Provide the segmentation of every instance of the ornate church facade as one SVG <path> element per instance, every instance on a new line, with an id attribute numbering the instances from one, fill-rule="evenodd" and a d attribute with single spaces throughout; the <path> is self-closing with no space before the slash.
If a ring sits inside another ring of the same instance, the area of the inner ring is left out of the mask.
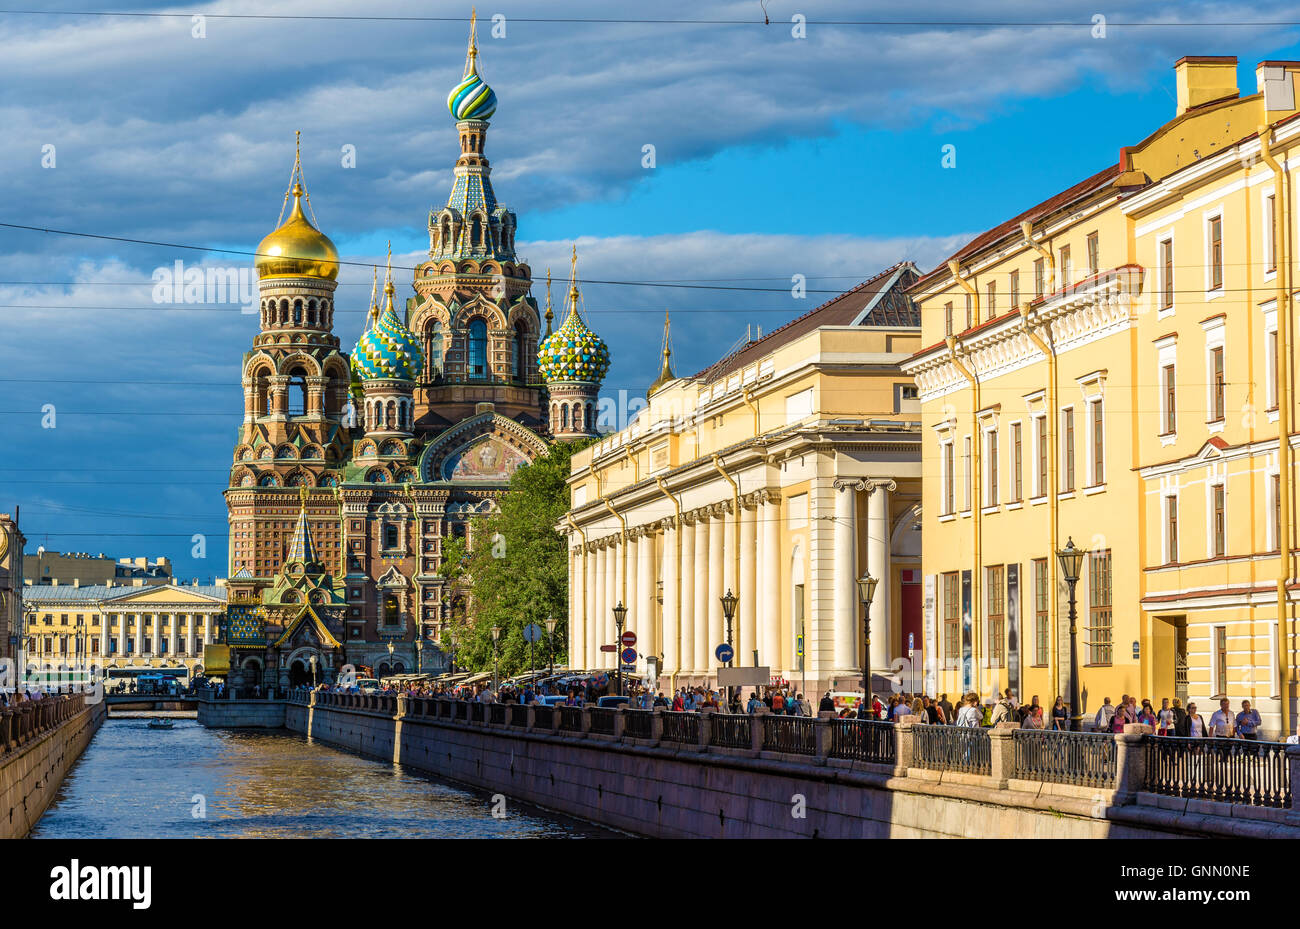
<path id="1" fill-rule="evenodd" d="M 497 97 L 479 74 L 473 24 L 464 74 L 447 99 L 461 145 L 447 204 L 429 211 L 429 256 L 414 268 L 413 296 L 398 308 L 390 258 L 381 301 L 373 290 L 368 320 L 352 353 L 344 352 L 333 329 L 339 253 L 317 225 L 296 158 L 284 207 L 290 214 L 257 248 L 261 326 L 243 360 L 244 417 L 234 452 L 227 499 L 230 529 L 230 599 L 225 634 L 232 686 L 282 686 L 332 678 L 344 664 L 392 673 L 442 670 L 447 664 L 439 643 L 460 623 L 472 620 L 472 605 L 440 575 L 443 542 L 469 533 L 470 518 L 493 512 L 513 473 L 544 452 L 552 440 L 594 435 L 597 392 L 608 365 L 608 351 L 581 318 L 575 266 L 564 323 L 552 333 L 549 287 L 544 319 L 531 292 L 531 268 L 515 255 L 516 215 L 496 200 L 484 147 Z"/>

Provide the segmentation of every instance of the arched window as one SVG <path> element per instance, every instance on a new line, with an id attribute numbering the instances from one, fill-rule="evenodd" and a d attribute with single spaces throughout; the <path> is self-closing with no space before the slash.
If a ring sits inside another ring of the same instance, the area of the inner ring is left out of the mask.
<path id="1" fill-rule="evenodd" d="M 472 222 L 471 231 L 471 242 L 473 246 L 481 246 L 482 242 L 482 225 L 479 217 L 475 216 Z"/>
<path id="2" fill-rule="evenodd" d="M 303 315 L 303 304 L 301 300 L 295 300 L 293 307 L 293 321 L 294 325 L 298 326 L 302 325 Z"/>
<path id="3" fill-rule="evenodd" d="M 515 336 L 513 346 L 513 373 L 516 378 L 523 378 L 526 372 L 527 344 L 527 331 L 523 323 L 519 321 L 515 327 Z"/>
<path id="4" fill-rule="evenodd" d="M 425 356 L 427 365 L 426 374 L 427 378 L 431 380 L 437 378 L 442 373 L 443 363 L 443 334 L 441 323 L 435 319 L 426 330 Z"/>
<path id="5" fill-rule="evenodd" d="M 485 320 L 480 317 L 471 321 L 469 327 L 468 362 L 470 378 L 479 379 L 486 379 L 488 373 L 487 368 L 487 325 Z"/>
<path id="6" fill-rule="evenodd" d="M 568 429 L 569 411 L 568 404 L 561 405 L 560 423 L 561 431 L 567 431 Z"/>
<path id="7" fill-rule="evenodd" d="M 288 396 L 289 403 L 288 410 L 289 415 L 305 415 L 307 408 L 307 386 L 305 372 L 302 368 L 296 367 L 289 373 Z"/>
<path id="8" fill-rule="evenodd" d="M 573 406 L 573 425 L 574 431 L 582 431 L 583 427 L 583 423 L 582 404 L 576 402 Z"/>

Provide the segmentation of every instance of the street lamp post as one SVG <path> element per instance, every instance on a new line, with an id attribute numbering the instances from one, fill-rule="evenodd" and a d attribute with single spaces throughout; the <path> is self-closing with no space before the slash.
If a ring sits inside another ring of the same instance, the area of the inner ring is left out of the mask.
<path id="1" fill-rule="evenodd" d="M 423 646 L 423 635 L 422 631 L 415 644 L 417 653 L 417 674 L 423 674 L 422 656 Z"/>
<path id="2" fill-rule="evenodd" d="M 309 656 L 309 661 L 312 677 L 312 685 L 314 689 L 317 684 L 317 656 L 314 655 Z"/>
<path id="3" fill-rule="evenodd" d="M 387 644 L 387 649 L 390 657 L 389 666 L 389 673 L 393 674 L 393 659 L 395 652 L 395 648 L 394 643 L 390 640 Z"/>
<path id="4" fill-rule="evenodd" d="M 858 580 L 859 595 L 864 609 L 864 639 L 863 684 L 864 690 L 863 703 L 858 715 L 860 719 L 867 719 L 873 705 L 871 697 L 870 627 L 870 610 L 875 591 L 879 581 L 868 573 Z"/>
<path id="5" fill-rule="evenodd" d="M 499 692 L 499 641 L 502 630 L 501 626 L 494 624 L 491 628 L 491 634 L 493 643 L 494 661 L 494 698 Z"/>
<path id="6" fill-rule="evenodd" d="M 1076 586 L 1079 579 L 1085 553 L 1082 549 L 1076 548 L 1069 536 L 1065 548 L 1057 552 L 1058 561 L 1069 590 L 1069 649 L 1070 671 L 1068 700 L 1070 707 L 1072 731 L 1080 731 L 1079 690 L 1079 679 L 1076 638 Z"/>
<path id="7" fill-rule="evenodd" d="M 549 668 L 548 677 L 554 677 L 554 631 L 558 622 L 554 616 L 548 616 L 546 623 L 546 627 L 548 635 Z"/>
<path id="8" fill-rule="evenodd" d="M 617 676 L 617 696 L 623 696 L 623 684 L 622 669 L 623 663 L 621 654 L 623 629 L 626 620 L 627 610 L 620 599 L 618 604 L 613 610 L 614 619 L 616 627 L 616 634 L 615 649 Z"/>
<path id="9" fill-rule="evenodd" d="M 738 600 L 728 587 L 727 593 L 720 599 L 726 626 L 726 643 L 732 650 L 732 660 L 727 662 L 727 667 L 732 667 L 734 660 L 734 650 L 732 640 L 732 624 Z M 732 688 L 729 684 L 727 689 L 728 703 L 732 696 Z"/>

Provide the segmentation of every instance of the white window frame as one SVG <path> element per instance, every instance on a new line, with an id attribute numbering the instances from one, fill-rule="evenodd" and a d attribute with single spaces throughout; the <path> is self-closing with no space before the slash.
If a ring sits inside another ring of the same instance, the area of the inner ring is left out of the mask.
<path id="1" fill-rule="evenodd" d="M 1269 465 L 1265 469 L 1265 496 L 1267 511 L 1265 520 L 1267 551 L 1280 550 L 1280 540 L 1278 536 L 1278 527 L 1274 515 L 1279 507 L 1280 485 L 1278 481 L 1280 470 L 1276 460 L 1276 455 L 1272 455 Z"/>
<path id="2" fill-rule="evenodd" d="M 1034 460 L 1033 485 L 1034 492 L 1033 499 L 1046 499 L 1049 494 L 1049 488 L 1046 482 L 1050 482 L 1050 458 L 1045 479 L 1038 466 L 1039 447 L 1045 435 L 1049 443 L 1052 439 L 1048 433 L 1048 415 L 1045 412 L 1033 415 L 1034 426 L 1033 431 L 1033 456 Z"/>
<path id="3" fill-rule="evenodd" d="M 954 439 L 950 436 L 939 442 L 940 456 L 940 470 L 941 474 L 939 514 L 941 518 L 951 518 L 957 513 L 957 499 L 955 481 L 956 477 L 955 473 L 957 465 Z M 953 505 L 947 506 L 950 498 Z"/>
<path id="4" fill-rule="evenodd" d="M 1277 422 L 1279 402 L 1277 392 L 1277 356 L 1271 356 L 1269 352 L 1270 336 L 1276 334 L 1278 328 L 1276 306 L 1276 299 L 1262 306 L 1265 339 L 1264 344 L 1265 391 L 1266 413 L 1269 422 Z M 1283 349 L 1278 345 L 1279 353 Z"/>
<path id="5" fill-rule="evenodd" d="M 1207 474 L 1205 485 L 1206 507 L 1206 559 L 1220 557 L 1215 553 L 1214 526 L 1214 489 L 1221 486 L 1224 490 L 1224 557 L 1228 554 L 1229 525 L 1226 486 L 1226 471 L 1214 470 Z"/>
<path id="6" fill-rule="evenodd" d="M 1157 271 L 1157 287 L 1154 293 L 1155 306 L 1157 319 L 1163 319 L 1175 314 L 1179 301 L 1176 285 L 1176 266 L 1178 252 L 1174 232 L 1171 228 L 1157 235 L 1156 240 L 1156 253 L 1155 260 Z M 1173 250 L 1175 280 L 1171 282 L 1173 301 L 1168 308 L 1163 307 L 1163 297 L 1165 289 L 1165 269 L 1163 253 L 1163 246 L 1167 242 Z"/>
<path id="7" fill-rule="evenodd" d="M 1166 492 L 1161 495 L 1160 527 L 1162 556 L 1161 563 L 1165 565 L 1173 563 L 1172 553 L 1170 551 L 1168 526 L 1171 500 L 1175 510 L 1179 511 L 1178 502 L 1178 492 L 1175 490 L 1171 492 Z M 1181 549 L 1182 513 L 1178 512 L 1178 541 Z"/>
<path id="8" fill-rule="evenodd" d="M 994 461 L 995 456 L 1000 453 L 998 438 L 998 429 L 995 423 L 982 429 L 982 455 L 985 466 L 982 470 L 983 495 L 982 502 L 984 510 L 997 509 L 1001 502 L 999 489 L 1001 469 L 999 461 Z M 995 467 L 989 467 L 991 462 Z M 993 473 L 997 470 L 997 476 Z"/>
<path id="9" fill-rule="evenodd" d="M 1170 336 L 1156 343 L 1157 355 L 1157 371 L 1159 376 L 1158 433 L 1162 446 L 1172 445 L 1176 440 L 1178 423 L 1176 419 L 1172 430 L 1168 429 L 1166 402 L 1168 387 L 1165 377 L 1165 369 L 1170 366 L 1174 367 L 1175 392 L 1178 388 L 1177 382 L 1178 374 L 1176 336 Z M 1177 405 L 1175 401 L 1175 414 L 1177 414 Z"/>
<path id="10" fill-rule="evenodd" d="M 1227 696 L 1228 692 L 1227 688 L 1228 682 L 1219 679 L 1219 664 L 1217 658 L 1217 651 L 1218 629 L 1224 629 L 1224 635 L 1225 655 L 1230 659 L 1230 654 L 1228 628 L 1227 624 L 1215 624 L 1210 627 L 1209 648 L 1209 655 L 1211 694 L 1210 696 L 1212 700 L 1221 696 Z M 1230 675 L 1230 665 L 1227 669 Z"/>
<path id="11" fill-rule="evenodd" d="M 962 514 L 970 515 L 972 508 L 972 499 L 975 488 L 973 488 L 973 443 L 972 436 L 968 434 L 963 437 L 963 488 L 964 492 Z"/>
<path id="12" fill-rule="evenodd" d="M 1025 484 L 1023 476 L 1025 436 L 1026 432 L 1023 419 L 1018 419 L 1008 423 L 1007 465 L 1008 485 L 1008 508 L 1015 508 L 1021 506 L 1025 499 Z M 1014 438 L 1018 431 L 1020 441 L 1020 456 L 1019 469 L 1016 468 L 1014 451 L 1016 447 Z M 1020 492 L 1019 496 L 1013 496 L 1016 485 L 1017 470 L 1019 474 Z"/>
<path id="13" fill-rule="evenodd" d="M 1079 490 L 1078 481 L 1077 457 L 1078 447 L 1078 431 L 1074 404 L 1060 407 L 1058 414 L 1058 433 L 1057 437 L 1058 447 L 1058 495 L 1067 498 Z M 1073 486 L 1067 488 L 1064 483 L 1064 479 L 1067 472 L 1066 463 L 1067 457 L 1065 424 L 1068 416 L 1071 426 L 1070 432 L 1075 440 L 1073 454 L 1073 467 L 1070 471 L 1074 476 Z"/>
<path id="14" fill-rule="evenodd" d="M 1224 205 L 1220 204 L 1214 208 L 1202 212 L 1203 263 L 1204 275 L 1205 301 L 1208 302 L 1224 296 L 1226 289 L 1227 270 L 1226 251 L 1227 228 L 1224 219 Z M 1211 247 L 1210 224 L 1215 219 L 1219 220 L 1223 246 L 1221 258 L 1222 262 L 1222 279 L 1218 288 L 1212 288 Z"/>
<path id="15" fill-rule="evenodd" d="M 1271 241 L 1274 214 L 1268 203 L 1269 198 L 1275 195 L 1275 187 L 1271 186 L 1260 190 L 1261 236 L 1261 246 L 1260 253 L 1263 258 L 1262 277 L 1264 281 L 1273 281 L 1276 277 L 1276 265 L 1274 261 L 1275 242 Z M 1269 264 L 1274 264 L 1273 270 L 1269 270 Z M 1279 236 L 1282 230 L 1278 229 Z"/>
<path id="16" fill-rule="evenodd" d="M 1215 319 L 1205 321 L 1201 324 L 1205 333 L 1206 415 L 1207 431 L 1211 433 L 1222 432 L 1226 423 L 1227 411 L 1226 386 L 1225 391 L 1224 418 L 1219 420 L 1212 419 L 1214 414 L 1213 405 L 1214 396 L 1213 369 L 1213 352 L 1215 348 L 1223 349 L 1225 385 L 1227 380 L 1226 371 L 1227 364 L 1226 345 L 1226 316 L 1221 316 Z"/>

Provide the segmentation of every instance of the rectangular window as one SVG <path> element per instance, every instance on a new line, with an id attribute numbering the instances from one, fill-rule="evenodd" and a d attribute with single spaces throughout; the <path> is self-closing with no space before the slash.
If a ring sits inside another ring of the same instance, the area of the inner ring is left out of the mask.
<path id="1" fill-rule="evenodd" d="M 987 595 L 987 643 L 988 667 L 1002 667 L 1004 663 L 1004 645 L 1005 604 L 1004 565 L 986 567 Z"/>
<path id="2" fill-rule="evenodd" d="M 1047 416 L 1036 417 L 1037 445 L 1037 474 L 1036 495 L 1041 496 L 1048 494 L 1048 472 L 1049 452 L 1048 443 Z"/>
<path id="3" fill-rule="evenodd" d="M 1208 258 L 1209 268 L 1209 291 L 1220 290 L 1223 286 L 1223 258 L 1222 217 L 1214 217 L 1209 220 L 1208 228 L 1209 250 Z"/>
<path id="4" fill-rule="evenodd" d="M 991 430 L 986 433 L 986 458 L 988 474 L 986 504 L 988 506 L 996 506 L 999 502 L 998 443 L 998 434 L 996 430 Z"/>
<path id="5" fill-rule="evenodd" d="M 991 320 L 995 318 L 997 314 L 996 307 L 996 281 L 989 281 L 987 285 L 987 298 L 986 319 Z"/>
<path id="6" fill-rule="evenodd" d="M 1169 364 L 1162 369 L 1163 411 L 1163 434 L 1171 434 L 1176 432 L 1176 386 L 1175 365 Z"/>
<path id="7" fill-rule="evenodd" d="M 1225 417 L 1225 389 L 1224 350 L 1222 346 L 1211 349 L 1211 383 L 1212 387 L 1211 420 L 1215 422 L 1223 421 Z"/>
<path id="8" fill-rule="evenodd" d="M 1177 563 L 1178 559 L 1178 502 L 1176 496 L 1169 496 L 1165 498 L 1166 510 L 1166 531 L 1167 563 Z"/>
<path id="9" fill-rule="evenodd" d="M 1022 424 L 1017 422 L 1011 425 L 1012 447 L 1012 502 L 1020 502 L 1022 498 Z"/>
<path id="10" fill-rule="evenodd" d="M 972 483 L 973 479 L 972 458 L 972 440 L 971 436 L 964 436 L 964 502 L 963 511 L 970 511 L 972 504 Z"/>
<path id="11" fill-rule="evenodd" d="M 1011 305 L 1011 309 L 1016 309 L 1020 303 L 1020 280 L 1019 269 L 1011 271 L 1009 277 L 1009 285 Z"/>
<path id="12" fill-rule="evenodd" d="M 1049 657 L 1049 598 L 1048 559 L 1042 558 L 1033 560 L 1034 581 L 1035 639 L 1034 662 L 1035 666 L 1047 666 Z"/>
<path id="13" fill-rule="evenodd" d="M 1096 276 L 1099 272 L 1100 268 L 1099 257 L 1099 234 L 1096 232 L 1088 234 L 1086 242 L 1089 276 Z"/>
<path id="14" fill-rule="evenodd" d="M 1161 309 L 1172 309 L 1174 302 L 1174 270 L 1173 243 L 1172 239 L 1166 239 L 1160 242 L 1161 282 Z"/>
<path id="15" fill-rule="evenodd" d="M 947 302 L 944 307 L 945 311 L 945 335 L 949 336 L 953 335 L 953 306 L 952 302 Z"/>
<path id="16" fill-rule="evenodd" d="M 1270 476 L 1272 492 L 1273 514 L 1273 521 L 1272 550 L 1280 550 L 1281 524 L 1280 476 L 1275 474 Z"/>
<path id="17" fill-rule="evenodd" d="M 1104 421 L 1102 399 L 1091 400 L 1089 404 L 1091 416 L 1092 485 L 1099 485 L 1105 483 L 1104 448 Z"/>
<path id="18" fill-rule="evenodd" d="M 951 572 L 943 575 L 944 610 L 943 615 L 943 646 L 946 667 L 955 668 L 960 657 L 959 634 L 960 610 L 960 580 L 957 572 Z"/>
<path id="19" fill-rule="evenodd" d="M 1272 273 L 1277 271 L 1276 246 L 1276 214 L 1275 209 L 1276 203 L 1274 195 L 1269 195 L 1265 201 L 1267 214 L 1264 218 L 1266 268 L 1267 272 Z"/>
<path id="20" fill-rule="evenodd" d="M 971 294 L 967 293 L 965 296 L 965 329 L 968 330 L 974 325 L 973 314 L 973 304 Z"/>
<path id="21" fill-rule="evenodd" d="M 1063 245 L 1059 251 L 1060 287 L 1068 287 L 1073 283 L 1071 251 L 1069 245 Z"/>
<path id="22" fill-rule="evenodd" d="M 1267 356 L 1266 360 L 1267 374 L 1266 394 L 1269 410 L 1278 408 L 1277 393 L 1278 347 L 1278 337 L 1276 329 L 1267 333 Z"/>
<path id="23" fill-rule="evenodd" d="M 1075 488 L 1075 462 L 1074 423 L 1073 409 L 1063 409 L 1061 413 L 1061 426 L 1062 440 L 1061 451 L 1062 455 L 1061 472 L 1061 492 L 1072 492 Z"/>
<path id="24" fill-rule="evenodd" d="M 1214 685 L 1215 697 L 1221 699 L 1227 695 L 1228 677 L 1227 632 L 1226 626 L 1215 626 L 1213 634 L 1214 662 L 1215 678 Z"/>
<path id="25" fill-rule="evenodd" d="M 1044 259 L 1039 258 L 1034 261 L 1035 293 L 1036 298 L 1044 296 L 1045 278 L 1045 266 Z"/>
<path id="26" fill-rule="evenodd" d="M 952 515 L 955 511 L 955 498 L 954 447 L 952 442 L 942 443 L 943 459 L 943 475 L 944 485 L 943 515 Z"/>
<path id="27" fill-rule="evenodd" d="M 1222 483 L 1212 486 L 1212 507 L 1213 515 L 1212 532 L 1213 536 L 1212 557 L 1223 557 L 1226 553 L 1225 486 Z"/>
<path id="28" fill-rule="evenodd" d="M 1093 665 L 1110 665 L 1112 661 L 1112 589 L 1111 554 L 1109 550 L 1090 554 L 1089 576 L 1090 594 L 1089 630 L 1089 653 L 1088 664 Z"/>

